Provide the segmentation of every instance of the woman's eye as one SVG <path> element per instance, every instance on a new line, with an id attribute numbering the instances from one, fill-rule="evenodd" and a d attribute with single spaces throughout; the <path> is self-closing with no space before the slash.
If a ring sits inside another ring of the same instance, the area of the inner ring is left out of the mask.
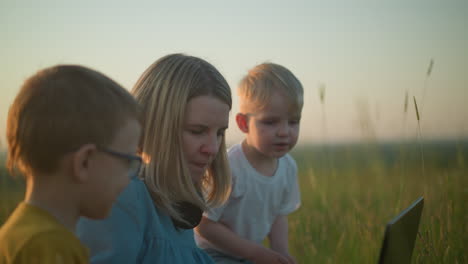
<path id="1" fill-rule="evenodd" d="M 191 133 L 195 135 L 199 135 L 203 133 L 203 130 L 190 130 Z"/>

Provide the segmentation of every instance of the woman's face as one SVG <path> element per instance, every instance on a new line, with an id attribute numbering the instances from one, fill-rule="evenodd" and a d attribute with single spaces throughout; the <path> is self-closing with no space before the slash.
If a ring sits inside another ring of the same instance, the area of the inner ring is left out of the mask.
<path id="1" fill-rule="evenodd" d="M 192 179 L 196 183 L 200 182 L 206 170 L 217 155 L 226 130 L 228 126 L 229 116 L 229 105 L 214 96 L 205 95 L 195 97 L 189 100 L 186 108 L 185 117 L 182 135 L 183 150 Z"/>

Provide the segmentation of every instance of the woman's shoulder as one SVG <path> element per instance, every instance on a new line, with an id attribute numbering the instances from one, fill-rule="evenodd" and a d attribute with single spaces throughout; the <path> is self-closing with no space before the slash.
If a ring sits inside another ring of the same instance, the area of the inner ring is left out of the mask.
<path id="1" fill-rule="evenodd" d="M 121 210 L 126 211 L 128 215 L 136 216 L 140 218 L 147 214 L 149 212 L 156 211 L 154 204 L 144 182 L 139 179 L 133 179 L 129 184 L 122 192 L 119 196 L 114 206 Z"/>
<path id="2" fill-rule="evenodd" d="M 119 196 L 117 200 L 117 203 L 123 205 L 127 205 L 138 204 L 139 199 L 140 200 L 145 196 L 141 195 L 147 192 L 144 182 L 139 179 L 133 179 L 122 192 Z"/>
<path id="3" fill-rule="evenodd" d="M 113 205 L 110 213 L 107 218 L 99 220 L 94 220 L 85 218 L 81 218 L 77 229 L 89 230 L 90 228 L 97 227 L 101 228 L 105 227 L 109 228 L 113 226 L 119 226 L 130 221 L 137 223 L 139 227 L 143 226 L 146 218 L 148 207 L 147 203 L 151 203 L 151 201 L 146 201 L 145 196 L 146 188 L 143 182 L 138 179 L 133 179 L 123 191 L 122 191 Z"/>

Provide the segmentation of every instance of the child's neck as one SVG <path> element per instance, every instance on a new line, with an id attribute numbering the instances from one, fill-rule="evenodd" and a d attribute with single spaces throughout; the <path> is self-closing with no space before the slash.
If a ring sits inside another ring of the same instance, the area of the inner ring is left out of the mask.
<path id="1" fill-rule="evenodd" d="M 26 194 L 24 202 L 40 208 L 48 212 L 60 223 L 72 232 L 74 232 L 79 216 L 78 211 L 74 205 L 73 202 L 66 198 L 72 195 L 67 192 L 63 186 L 54 186 L 53 181 L 35 181 L 30 178 L 27 182 Z"/>
<path id="2" fill-rule="evenodd" d="M 277 169 L 278 163 L 278 159 L 266 156 L 260 152 L 255 148 L 248 144 L 245 139 L 242 143 L 242 149 L 247 159 L 250 164 L 256 171 L 265 176 L 273 176 Z"/>

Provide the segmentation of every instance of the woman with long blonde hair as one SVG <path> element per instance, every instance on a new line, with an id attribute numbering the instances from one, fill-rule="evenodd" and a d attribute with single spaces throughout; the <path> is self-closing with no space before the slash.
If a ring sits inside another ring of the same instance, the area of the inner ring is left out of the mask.
<path id="1" fill-rule="evenodd" d="M 133 180 L 116 201 L 110 217 L 105 220 L 97 221 L 86 219 L 81 220 L 78 226 L 78 235 L 91 251 L 91 263 L 212 263 L 211 258 L 194 244 L 193 229 L 201 221 L 202 212 L 208 208 L 223 203 L 229 195 L 231 179 L 226 156 L 225 137 L 232 102 L 230 88 L 223 76 L 210 64 L 202 59 L 181 54 L 172 54 L 159 59 L 144 72 L 133 88 L 132 93 L 141 106 L 142 135 L 139 147 L 144 163 L 138 178 Z"/>

